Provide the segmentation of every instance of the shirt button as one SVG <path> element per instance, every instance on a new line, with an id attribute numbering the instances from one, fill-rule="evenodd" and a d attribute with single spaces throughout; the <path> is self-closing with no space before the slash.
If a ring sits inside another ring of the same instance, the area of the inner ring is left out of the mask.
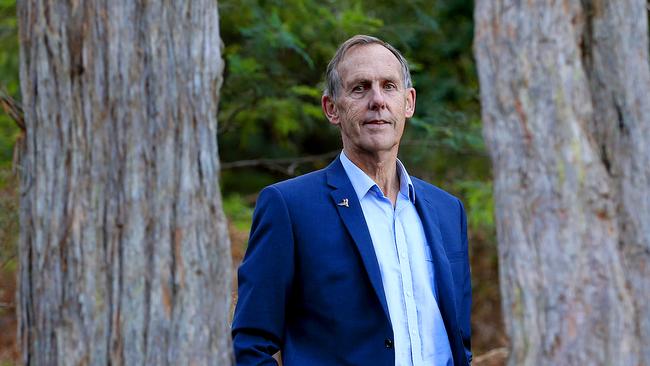
<path id="1" fill-rule="evenodd" d="M 411 297 L 412 295 L 411 291 L 407 291 L 406 293 L 407 297 Z"/>
<path id="2" fill-rule="evenodd" d="M 385 347 L 388 349 L 392 349 L 393 347 L 393 341 L 391 339 L 387 338 L 385 340 Z"/>

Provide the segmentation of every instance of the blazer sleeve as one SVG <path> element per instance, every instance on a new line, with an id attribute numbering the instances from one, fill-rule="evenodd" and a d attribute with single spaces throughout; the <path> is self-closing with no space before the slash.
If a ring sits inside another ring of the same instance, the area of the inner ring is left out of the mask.
<path id="1" fill-rule="evenodd" d="M 460 213 L 461 244 L 465 253 L 467 265 L 464 272 L 463 289 L 461 296 L 459 311 L 459 322 L 463 344 L 468 362 L 471 362 L 472 358 L 471 345 L 471 326 L 470 322 L 472 299 L 471 274 L 470 272 L 468 250 L 467 223 L 466 214 L 462 203 L 459 199 Z"/>
<path id="2" fill-rule="evenodd" d="M 232 332 L 236 363 L 238 366 L 259 365 L 278 365 L 272 356 L 282 348 L 284 333 L 286 311 L 294 274 L 294 243 L 291 220 L 287 206 L 281 193 L 275 186 L 269 186 L 260 192 L 254 213 L 247 251 L 238 271 L 238 299 L 233 319 Z"/>

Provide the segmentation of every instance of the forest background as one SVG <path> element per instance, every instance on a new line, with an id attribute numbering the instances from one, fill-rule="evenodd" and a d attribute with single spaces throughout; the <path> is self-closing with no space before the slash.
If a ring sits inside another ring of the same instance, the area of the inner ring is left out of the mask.
<path id="1" fill-rule="evenodd" d="M 412 174 L 435 184 L 460 197 L 467 207 L 474 297 L 473 314 L 473 348 L 477 355 L 506 345 L 501 316 L 490 163 L 481 136 L 478 82 L 472 52 L 474 1 L 460 0 L 361 1 L 347 0 L 318 1 L 288 0 L 282 1 L 224 0 L 219 2 L 220 25 L 226 65 L 218 116 L 218 138 L 221 167 L 221 186 L 232 242 L 235 264 L 244 253 L 257 192 L 265 185 L 326 166 L 340 150 L 340 132 L 328 124 L 321 111 L 320 102 L 325 67 L 339 43 L 354 34 L 371 34 L 388 41 L 403 52 L 411 65 L 414 85 L 418 93 L 416 115 L 410 121 L 401 145 L 400 156 Z M 18 180 L 12 169 L 13 149 L 22 132 L 8 114 L 0 112 L 0 365 L 12 364 L 18 355 L 15 345 L 15 280 L 18 234 Z M 10 97 L 20 101 L 19 78 L 19 53 L 15 0 L 0 0 L 0 85 Z"/>

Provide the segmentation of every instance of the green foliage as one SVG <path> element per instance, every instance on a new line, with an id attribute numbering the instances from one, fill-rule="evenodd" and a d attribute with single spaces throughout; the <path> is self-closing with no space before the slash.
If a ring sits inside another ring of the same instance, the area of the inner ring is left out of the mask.
<path id="1" fill-rule="evenodd" d="M 9 168 L 0 168 L 0 271 L 5 270 L 11 270 L 15 269 L 16 262 L 15 258 L 17 253 L 17 245 L 19 233 L 19 210 L 18 208 L 19 202 L 17 190 L 18 179 L 14 176 Z"/>
<path id="2" fill-rule="evenodd" d="M 480 130 L 478 89 L 471 49 L 473 2 L 464 0 L 434 1 L 427 0 L 389 1 L 358 0 L 316 1 L 289 0 L 285 1 L 226 0 L 219 2 L 226 69 L 219 115 L 220 131 L 219 135 L 220 153 L 223 161 L 260 158 L 289 157 L 323 153 L 341 148 L 338 130 L 328 124 L 321 111 L 320 99 L 326 65 L 340 43 L 352 35 L 361 33 L 377 36 L 393 44 L 404 53 L 412 67 L 413 81 L 418 92 L 416 116 L 411 121 L 402 145 L 413 147 L 408 150 L 412 160 L 421 161 L 433 151 L 454 153 L 461 152 L 486 161 Z"/>
<path id="3" fill-rule="evenodd" d="M 19 130 L 16 125 L 14 121 L 8 116 L 3 113 L 5 112 L 0 112 L 0 167 L 10 167 L 13 156 L 13 147 L 17 137 L 19 134 Z"/>
<path id="4" fill-rule="evenodd" d="M 19 51 L 17 31 L 16 4 L 15 0 L 0 0 L 0 88 L 4 87 L 11 96 L 18 100 L 19 96 L 19 80 L 18 76 L 19 64 Z M 13 153 L 13 146 L 19 131 L 12 119 L 0 108 L 0 167 L 5 167 L 9 166 Z"/>
<path id="5" fill-rule="evenodd" d="M 250 202 L 247 202 L 240 194 L 234 193 L 223 198 L 223 208 L 226 215 L 238 231 L 248 232 L 252 221 L 253 210 L 250 206 Z"/>
<path id="6" fill-rule="evenodd" d="M 0 85 L 4 85 L 12 96 L 17 96 L 19 89 L 18 69 L 19 67 L 19 51 L 17 31 L 16 4 L 15 0 L 0 0 Z"/>
<path id="7" fill-rule="evenodd" d="M 13 146 L 20 131 L 13 120 L 0 108 L 0 270 L 13 270 L 15 266 L 16 247 L 18 240 L 18 196 L 16 188 L 17 180 L 11 172 L 11 162 L 13 155 Z M 18 74 L 19 57 L 18 44 L 18 31 L 16 15 L 16 2 L 12 0 L 0 0 L 0 88 L 4 88 L 13 97 L 18 99 L 20 94 Z"/>
<path id="8" fill-rule="evenodd" d="M 467 212 L 468 226 L 475 229 L 491 231 L 494 227 L 494 202 L 492 192 L 492 183 L 483 181 L 462 180 L 455 183 L 456 187 L 464 198 L 464 203 Z"/>
<path id="9" fill-rule="evenodd" d="M 221 26 L 225 49 L 226 70 L 219 115 L 220 130 L 219 139 L 222 160 L 229 161 L 250 158 L 288 157 L 326 152 L 338 148 L 338 132 L 326 123 L 320 110 L 320 98 L 322 86 L 322 74 L 326 64 L 341 40 L 352 34 L 377 30 L 383 24 L 381 20 L 366 15 L 359 1 L 320 2 L 295 0 L 287 1 L 239 1 L 227 0 L 220 2 Z"/>

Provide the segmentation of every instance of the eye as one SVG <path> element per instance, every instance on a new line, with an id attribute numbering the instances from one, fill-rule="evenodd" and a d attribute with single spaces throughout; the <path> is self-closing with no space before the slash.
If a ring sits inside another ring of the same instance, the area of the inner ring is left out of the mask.
<path id="1" fill-rule="evenodd" d="M 384 85 L 384 89 L 389 90 L 393 90 L 397 89 L 397 87 L 394 83 L 390 82 L 389 82 L 385 84 Z"/>
<path id="2" fill-rule="evenodd" d="M 358 93 L 363 92 L 365 88 L 364 87 L 364 86 L 360 84 L 358 85 L 357 85 L 352 88 L 352 92 L 354 93 Z"/>

